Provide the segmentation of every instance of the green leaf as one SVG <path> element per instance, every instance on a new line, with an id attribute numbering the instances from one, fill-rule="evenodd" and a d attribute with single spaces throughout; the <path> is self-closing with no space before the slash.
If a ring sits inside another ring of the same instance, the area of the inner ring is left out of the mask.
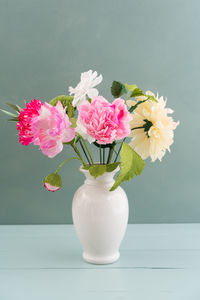
<path id="1" fill-rule="evenodd" d="M 116 162 L 114 163 L 102 165 L 90 165 L 88 164 L 82 167 L 82 169 L 87 170 L 91 169 L 90 168 L 92 169 L 92 173 L 95 172 L 93 173 L 98 172 L 99 169 L 103 169 L 99 171 L 102 172 L 104 172 L 101 174 L 97 176 L 99 176 L 101 175 L 105 172 L 111 172 L 115 170 L 118 166 L 120 163 L 121 162 Z M 92 174 L 90 175 L 94 176 Z"/>
<path id="2" fill-rule="evenodd" d="M 74 116 L 74 108 L 72 104 L 70 104 L 72 103 L 68 104 L 67 109 L 67 113 L 69 117 L 69 118 L 73 118 Z"/>
<path id="3" fill-rule="evenodd" d="M 159 101 L 153 96 L 151 95 L 144 95 L 149 98 L 146 100 L 151 100 L 157 102 Z"/>
<path id="4" fill-rule="evenodd" d="M 111 88 L 111 94 L 116 98 L 120 97 L 122 95 L 127 93 L 126 87 L 120 82 L 118 81 L 113 81 Z"/>
<path id="5" fill-rule="evenodd" d="M 88 169 L 92 166 L 88 164 L 87 164 L 83 166 L 82 169 L 86 170 L 90 170 Z"/>
<path id="6" fill-rule="evenodd" d="M 62 95 L 60 95 L 54 98 L 49 102 L 52 106 L 56 106 L 59 100 L 62 104 L 64 109 L 65 107 L 66 109 L 66 105 L 67 106 L 71 103 L 72 103 L 74 97 L 72 96 Z"/>
<path id="7" fill-rule="evenodd" d="M 61 188 L 62 186 L 62 180 L 59 174 L 57 173 L 51 173 L 53 174 L 49 174 L 48 177 L 47 175 L 43 181 L 43 183 L 47 183 L 53 186 Z"/>
<path id="8" fill-rule="evenodd" d="M 130 85 L 126 83 L 125 86 L 128 90 L 129 91 L 134 91 L 137 87 L 137 85 L 133 84 L 134 85 Z"/>
<path id="9" fill-rule="evenodd" d="M 72 102 L 74 98 L 73 96 L 62 95 L 58 96 L 54 98 L 49 102 L 51 106 L 56 106 L 59 100 L 62 104 L 63 108 L 66 108 L 67 106 L 67 113 L 69 117 L 70 118 L 74 117 L 74 108 L 72 104 Z"/>
<path id="10" fill-rule="evenodd" d="M 136 87 L 133 91 L 130 97 L 134 97 L 143 96 L 144 94 L 142 90 L 140 88 Z"/>
<path id="11" fill-rule="evenodd" d="M 92 176 L 96 179 L 98 177 L 102 175 L 106 172 L 106 165 L 91 165 L 91 167 L 89 169 L 90 175 Z"/>
<path id="12" fill-rule="evenodd" d="M 74 128 L 76 128 L 76 125 L 77 119 L 73 118 L 70 118 L 71 126 L 69 127 Z"/>
<path id="13" fill-rule="evenodd" d="M 94 165 L 96 164 L 90 165 L 88 164 L 82 167 L 82 169 L 87 170 L 89 170 L 91 176 L 92 176 L 96 179 L 98 177 L 102 175 L 106 172 L 111 172 L 115 170 L 118 166 L 120 163 L 118 162 L 114 162 L 116 163 L 106 164 L 100 164 Z"/>
<path id="14" fill-rule="evenodd" d="M 14 118 L 19 116 L 17 115 L 2 109 L 0 109 L 0 111 L 1 111 L 6 114 Z"/>
<path id="15" fill-rule="evenodd" d="M 9 121 L 13 121 L 18 122 L 19 121 L 18 117 L 14 117 L 7 120 Z"/>
<path id="16" fill-rule="evenodd" d="M 19 113 L 20 113 L 21 109 L 19 106 L 11 103 L 5 103 L 12 108 L 14 110 Z"/>
<path id="17" fill-rule="evenodd" d="M 115 163 L 107 164 L 106 165 L 106 172 L 111 172 L 115 170 L 118 166 L 120 163 L 121 162 L 113 162 Z"/>
<path id="18" fill-rule="evenodd" d="M 138 88 L 138 86 L 134 84 L 132 85 L 125 84 L 126 88 L 130 91 L 132 92 L 130 97 L 135 97 L 144 95 L 143 91 L 142 90 Z"/>
<path id="19" fill-rule="evenodd" d="M 110 190 L 110 191 L 114 191 L 122 182 L 132 179 L 134 176 L 135 175 L 140 175 L 144 169 L 145 163 L 141 157 L 128 145 L 125 142 L 124 144 L 123 142 L 122 147 L 120 154 L 120 174 L 118 175 L 114 184 Z"/>

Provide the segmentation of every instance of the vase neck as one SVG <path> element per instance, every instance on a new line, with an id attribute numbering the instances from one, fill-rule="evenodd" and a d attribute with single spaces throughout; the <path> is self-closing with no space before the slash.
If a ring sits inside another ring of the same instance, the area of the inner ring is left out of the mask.
<path id="1" fill-rule="evenodd" d="M 110 172 L 106 172 L 102 175 L 96 178 L 96 179 L 90 174 L 88 170 L 83 170 L 85 169 L 80 168 L 80 171 L 84 174 L 86 178 L 84 183 L 88 185 L 102 186 L 110 188 L 114 183 L 114 179 L 113 178 L 115 174 L 119 171 L 119 167 L 117 167 L 114 171 Z"/>

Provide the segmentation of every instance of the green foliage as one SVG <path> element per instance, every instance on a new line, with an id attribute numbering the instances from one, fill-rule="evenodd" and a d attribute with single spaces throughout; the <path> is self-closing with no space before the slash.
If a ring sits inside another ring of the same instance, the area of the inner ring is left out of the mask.
<path id="1" fill-rule="evenodd" d="M 142 90 L 136 86 L 134 90 L 132 91 L 131 96 L 132 97 L 134 97 L 143 96 L 144 94 Z"/>
<path id="2" fill-rule="evenodd" d="M 106 167 L 106 171 L 108 172 L 112 172 L 113 171 L 119 166 L 120 162 L 115 162 L 113 163 L 107 164 Z"/>
<path id="3" fill-rule="evenodd" d="M 127 93 L 126 87 L 120 82 L 116 81 L 113 81 L 111 88 L 111 94 L 116 98 L 120 97 L 122 95 Z"/>
<path id="4" fill-rule="evenodd" d="M 102 175 L 106 172 L 111 172 L 115 170 L 118 166 L 120 163 L 118 162 L 114 162 L 116 163 L 106 164 L 98 164 L 88 165 L 88 164 L 83 167 L 83 169 L 88 170 L 89 170 L 91 176 L 92 176 L 96 179 L 98 177 Z"/>
<path id="5" fill-rule="evenodd" d="M 137 87 L 137 85 L 133 84 L 134 85 L 130 85 L 126 83 L 125 86 L 128 90 L 129 91 L 134 91 Z"/>
<path id="6" fill-rule="evenodd" d="M 19 121 L 18 116 L 14 117 L 11 118 L 7 120 L 9 121 L 19 122 L 17 121 Z"/>
<path id="7" fill-rule="evenodd" d="M 73 118 L 70 118 L 71 126 L 69 127 L 74 128 L 76 128 L 76 125 L 77 119 Z"/>
<path id="8" fill-rule="evenodd" d="M 135 87 L 132 92 L 131 97 L 137 97 L 142 96 L 146 97 L 146 99 L 138 101 L 135 105 L 129 108 L 129 112 L 132 113 L 137 107 L 139 105 L 149 100 L 151 100 L 157 102 L 159 101 L 154 97 L 155 96 L 149 95 L 144 94 L 142 90 L 141 90 L 135 85 L 130 86 L 133 88 L 135 86 Z"/>
<path id="9" fill-rule="evenodd" d="M 145 95 L 149 98 L 146 100 L 151 100 L 157 102 L 159 101 L 153 96 L 151 95 Z"/>
<path id="10" fill-rule="evenodd" d="M 21 109 L 19 106 L 11 103 L 5 103 L 18 113 L 20 113 Z"/>
<path id="11" fill-rule="evenodd" d="M 144 94 L 144 93 L 140 88 L 139 89 L 137 85 L 133 84 L 134 85 L 125 84 L 125 86 L 128 90 L 128 91 L 132 92 L 130 96 L 131 97 L 135 97 L 144 96 L 148 98 L 148 99 L 145 100 L 150 100 L 158 102 L 157 101 L 157 99 L 153 96 L 152 95 L 148 95 Z"/>
<path id="12" fill-rule="evenodd" d="M 69 117 L 69 118 L 73 118 L 74 116 L 74 108 L 72 104 L 68 104 L 67 109 L 67 113 Z"/>
<path id="13" fill-rule="evenodd" d="M 64 108 L 70 104 L 71 104 L 73 100 L 73 96 L 61 95 L 58 96 L 54 98 L 49 102 L 52 106 L 56 106 L 59 100 L 62 103 L 63 107 Z"/>
<path id="14" fill-rule="evenodd" d="M 1 109 L 0 110 L 1 111 L 5 114 L 6 114 L 11 117 L 14 118 L 18 118 L 18 115 L 12 113 L 8 111 Z"/>
<path id="15" fill-rule="evenodd" d="M 118 175 L 114 184 L 110 190 L 111 191 L 113 191 L 124 181 L 132 179 L 134 176 L 135 175 L 140 175 L 144 169 L 145 163 L 141 157 L 128 145 L 125 142 L 124 144 L 123 142 L 122 147 L 120 154 L 120 174 Z"/>
<path id="16" fill-rule="evenodd" d="M 130 113 L 132 113 L 137 107 L 139 105 L 142 103 L 146 102 L 148 99 L 143 100 L 139 101 L 138 101 L 135 105 L 130 107 L 129 110 Z"/>
<path id="17" fill-rule="evenodd" d="M 1 109 L 0 110 L 1 111 L 5 114 L 6 114 L 12 118 L 8 119 L 8 121 L 11 121 L 18 122 L 19 112 L 20 114 L 21 108 L 19 106 L 11 103 L 6 103 L 7 105 L 11 107 L 15 112 L 16 110 L 16 113 L 15 114 L 5 110 Z"/>
<path id="18" fill-rule="evenodd" d="M 62 95 L 58 96 L 54 98 L 49 102 L 52 106 L 56 106 L 59 100 L 62 104 L 63 108 L 66 108 L 67 106 L 67 113 L 69 117 L 70 118 L 74 117 L 74 108 L 72 104 L 73 98 L 74 98 L 73 96 Z"/>
<path id="19" fill-rule="evenodd" d="M 144 130 L 147 134 L 148 136 L 148 132 L 151 127 L 153 124 L 152 122 L 147 119 L 144 119 L 145 124 L 143 126 Z"/>
<path id="20" fill-rule="evenodd" d="M 83 166 L 82 169 L 87 170 L 89 170 L 92 165 L 87 164 Z"/>
<path id="21" fill-rule="evenodd" d="M 51 185 L 56 187 L 60 187 L 61 189 L 62 185 L 62 180 L 59 174 L 57 173 L 51 173 L 53 174 L 49 174 L 48 177 L 47 175 L 43 181 L 43 183 L 47 183 Z"/>
<path id="22" fill-rule="evenodd" d="M 106 172 L 106 165 L 91 165 L 91 168 L 90 166 L 89 171 L 91 175 L 92 176 L 96 179 L 98 177 L 102 175 Z"/>

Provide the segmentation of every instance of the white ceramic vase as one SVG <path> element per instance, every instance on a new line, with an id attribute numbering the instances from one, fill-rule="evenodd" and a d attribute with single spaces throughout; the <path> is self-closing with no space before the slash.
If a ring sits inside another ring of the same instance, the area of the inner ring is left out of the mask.
<path id="1" fill-rule="evenodd" d="M 89 263 L 98 264 L 108 264 L 117 261 L 120 255 L 119 250 L 120 245 L 125 233 L 127 225 L 129 211 L 128 200 L 125 192 L 120 186 L 114 191 L 110 192 L 109 190 L 114 182 L 113 176 L 120 169 L 118 168 L 112 172 L 107 172 L 95 179 L 90 174 L 87 170 L 79 169 L 85 174 L 86 178 L 84 183 L 76 192 L 73 199 L 72 208 L 72 213 L 74 225 L 82 246 L 83 248 L 83 259 Z"/>

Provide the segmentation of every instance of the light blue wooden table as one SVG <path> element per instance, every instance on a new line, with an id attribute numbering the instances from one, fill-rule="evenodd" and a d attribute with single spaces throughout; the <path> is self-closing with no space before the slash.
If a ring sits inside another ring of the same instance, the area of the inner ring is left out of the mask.
<path id="1" fill-rule="evenodd" d="M 105 300 L 123 299 L 138 300 L 200 300 L 200 224 L 178 224 L 174 225 L 129 225 L 126 235 L 121 247 L 121 259 L 116 263 L 111 265 L 99 266 L 85 263 L 81 257 L 81 248 L 73 227 L 69 225 L 0 226 L 0 300 Z"/>

